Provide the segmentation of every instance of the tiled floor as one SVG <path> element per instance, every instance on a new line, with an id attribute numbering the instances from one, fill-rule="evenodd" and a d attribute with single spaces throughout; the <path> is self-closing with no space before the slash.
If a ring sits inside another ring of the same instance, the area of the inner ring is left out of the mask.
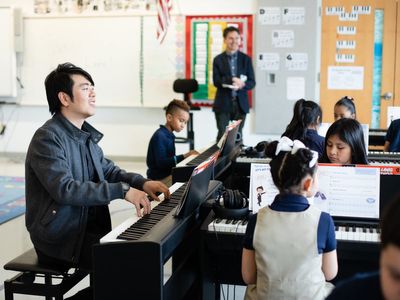
<path id="1" fill-rule="evenodd" d="M 0 262 L 0 300 L 4 300 L 3 281 L 12 277 L 17 273 L 9 271 L 5 271 L 2 266 L 9 261 L 20 254 L 31 248 L 32 246 L 28 233 L 25 227 L 24 215 L 0 225 L 0 237 L 1 241 Z M 113 227 L 117 226 L 130 217 L 134 212 L 134 207 L 128 202 L 121 200 L 115 200 L 110 205 L 110 209 Z M 0 157 L 0 175 L 7 176 L 24 176 L 24 158 L 8 158 Z M 146 170 L 146 166 L 144 162 L 116 161 L 116 164 L 128 171 L 139 173 L 145 176 Z M 244 291 L 244 287 L 236 287 L 234 292 L 233 286 L 229 286 L 229 294 L 226 286 L 223 286 L 224 294 L 221 294 L 221 299 L 243 299 Z M 72 295 L 77 291 L 88 285 L 88 279 L 84 279 L 81 283 L 74 287 L 70 292 L 66 294 L 67 297 Z M 44 299 L 35 296 L 15 295 L 14 300 L 23 300 Z M 165 273 L 169 272 L 169 264 L 166 264 Z M 236 297 L 232 298 L 235 292 Z"/>

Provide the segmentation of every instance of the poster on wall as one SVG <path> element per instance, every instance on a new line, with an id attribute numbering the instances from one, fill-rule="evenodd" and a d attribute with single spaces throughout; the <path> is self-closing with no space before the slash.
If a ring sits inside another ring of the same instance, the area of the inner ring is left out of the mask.
<path id="1" fill-rule="evenodd" d="M 215 97 L 216 89 L 212 81 L 212 65 L 214 57 L 224 51 L 225 47 L 223 37 L 223 31 L 226 27 L 233 26 L 237 27 L 241 33 L 242 42 L 239 50 L 252 57 L 252 36 L 253 20 L 251 15 L 232 15 L 228 16 L 186 16 L 186 78 L 193 78 L 197 80 L 199 85 L 199 90 L 192 94 L 192 103 L 199 106 L 211 106 Z"/>
<path id="2" fill-rule="evenodd" d="M 364 86 L 364 67 L 360 66 L 328 66 L 328 84 L 327 88 L 333 90 L 362 90 Z"/>

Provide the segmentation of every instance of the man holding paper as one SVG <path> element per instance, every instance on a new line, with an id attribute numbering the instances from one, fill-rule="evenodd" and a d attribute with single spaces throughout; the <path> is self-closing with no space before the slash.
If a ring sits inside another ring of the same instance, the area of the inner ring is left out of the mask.
<path id="1" fill-rule="evenodd" d="M 230 120 L 242 120 L 239 129 L 242 140 L 242 130 L 245 121 L 246 115 L 249 111 L 249 105 L 247 92 L 255 87 L 255 78 L 251 58 L 239 50 L 241 39 L 239 30 L 235 27 L 231 26 L 224 29 L 223 34 L 224 42 L 226 46 L 226 51 L 216 56 L 213 62 L 213 84 L 217 87 L 217 91 L 213 107 L 215 114 L 218 131 L 217 141 L 221 138 Z"/>

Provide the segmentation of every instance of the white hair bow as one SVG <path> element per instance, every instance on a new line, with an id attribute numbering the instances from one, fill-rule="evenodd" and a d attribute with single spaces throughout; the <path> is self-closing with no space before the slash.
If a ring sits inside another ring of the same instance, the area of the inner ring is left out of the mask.
<path id="1" fill-rule="evenodd" d="M 277 155 L 282 151 L 287 152 L 291 151 L 291 154 L 294 154 L 299 150 L 297 149 L 306 148 L 308 149 L 301 141 L 297 140 L 292 141 L 291 139 L 285 136 L 283 136 L 279 141 L 276 150 L 275 155 Z M 310 168 L 314 166 L 317 163 L 318 159 L 318 152 L 317 152 L 313 150 L 309 150 L 312 152 L 313 156 L 312 160 L 308 163 Z"/>

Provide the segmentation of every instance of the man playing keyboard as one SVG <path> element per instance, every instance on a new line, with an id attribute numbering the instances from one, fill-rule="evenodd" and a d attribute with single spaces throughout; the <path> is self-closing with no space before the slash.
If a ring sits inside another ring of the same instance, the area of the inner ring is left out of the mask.
<path id="1" fill-rule="evenodd" d="M 111 230 L 111 222 L 108 205 L 114 199 L 123 198 L 135 205 L 138 215 L 146 214 L 150 213 L 150 204 L 146 194 L 157 200 L 156 192 L 161 192 L 169 198 L 169 189 L 162 182 L 150 181 L 135 173 L 129 173 L 121 169 L 110 160 L 104 157 L 102 150 L 98 144 L 103 135 L 85 121 L 95 114 L 96 97 L 93 80 L 89 73 L 68 62 L 60 65 L 46 77 L 45 84 L 48 103 L 52 118 L 36 131 L 29 146 L 25 163 L 26 173 L 26 225 L 40 262 L 47 265 L 63 267 L 67 270 L 72 267 L 77 267 L 91 271 L 92 253 L 92 246 L 97 243 L 101 237 Z M 94 299 L 90 287 L 79 292 L 69 299 Z"/>

